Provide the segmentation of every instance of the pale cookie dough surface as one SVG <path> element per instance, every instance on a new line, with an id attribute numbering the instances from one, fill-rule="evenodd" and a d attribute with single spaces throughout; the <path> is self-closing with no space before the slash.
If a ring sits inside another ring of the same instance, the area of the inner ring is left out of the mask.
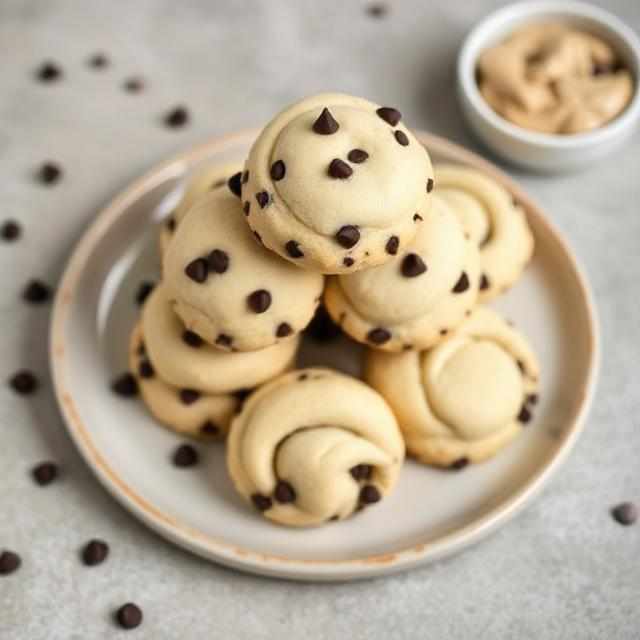
<path id="1" fill-rule="evenodd" d="M 240 397 L 231 393 L 217 394 L 200 393 L 192 389 L 173 386 L 159 377 L 146 351 L 141 327 L 138 323 L 134 328 L 131 336 L 129 348 L 129 363 L 130 371 L 136 378 L 139 392 L 143 402 L 151 414 L 160 422 L 172 430 L 190 437 L 204 439 L 218 439 L 226 436 L 231 420 L 241 403 Z"/>
<path id="2" fill-rule="evenodd" d="M 285 109 L 268 124 L 252 147 L 243 173 L 242 202 L 250 227 L 259 233 L 268 248 L 300 266 L 324 273 L 345 273 L 370 268 L 388 261 L 415 236 L 430 205 L 429 192 L 433 185 L 433 170 L 426 150 L 402 123 L 397 110 L 381 108 L 368 100 L 341 94 L 321 94 L 300 101 Z"/>
<path id="3" fill-rule="evenodd" d="M 219 189 L 200 199 L 183 219 L 164 257 L 163 270 L 166 292 L 174 309 L 188 329 L 196 333 L 208 343 L 227 350 L 250 351 L 266 348 L 284 340 L 295 340 L 296 336 L 310 321 L 318 304 L 324 284 L 324 276 L 297 267 L 264 248 L 254 236 L 246 223 L 239 200 L 227 189 Z"/>
<path id="4" fill-rule="evenodd" d="M 532 257 L 534 249 L 534 238 L 527 221 L 524 209 L 516 203 L 507 190 L 495 181 L 477 170 L 461 166 L 441 164 L 436 167 L 437 187 L 436 195 L 445 200 L 480 248 L 481 279 L 480 290 L 480 300 L 487 300 L 497 296 L 516 281 Z"/>
<path id="5" fill-rule="evenodd" d="M 257 351 L 235 353 L 223 351 L 204 342 L 195 334 L 188 332 L 171 307 L 162 283 L 156 286 L 145 302 L 141 317 L 146 350 L 156 370 L 161 378 L 173 386 L 192 388 L 206 393 L 221 394 L 258 386 L 293 366 L 299 344 L 299 336 Z"/>
<path id="6" fill-rule="evenodd" d="M 286 374 L 262 387 L 252 394 L 232 424 L 228 440 L 227 457 L 229 472 L 238 491 L 258 512 L 278 523 L 294 526 L 313 525 L 347 517 L 356 510 L 385 498 L 395 485 L 404 456 L 404 443 L 394 415 L 384 399 L 361 381 L 329 369 L 311 368 Z"/>
<path id="7" fill-rule="evenodd" d="M 422 349 L 442 341 L 464 318 L 476 302 L 480 278 L 478 249 L 475 241 L 465 232 L 451 209 L 436 195 L 417 237 L 390 262 L 376 268 L 350 275 L 331 276 L 328 280 L 324 296 L 324 303 L 333 320 L 355 340 L 386 351 L 398 351 L 410 349 Z"/>
<path id="8" fill-rule="evenodd" d="M 539 369 L 536 355 L 524 335 L 488 307 L 478 306 L 451 337 L 439 345 L 427 351 L 390 354 L 372 350 L 365 356 L 364 379 L 385 397 L 397 417 L 404 436 L 408 452 L 424 463 L 459 468 L 467 464 L 480 462 L 494 455 L 512 440 L 531 418 L 539 387 Z"/>
<path id="9" fill-rule="evenodd" d="M 224 163 L 210 166 L 198 173 L 187 182 L 183 196 L 174 210 L 162 224 L 159 235 L 160 252 L 162 256 L 174 234 L 176 228 L 192 204 L 212 190 L 226 185 L 229 178 L 242 168 L 240 164 Z"/>

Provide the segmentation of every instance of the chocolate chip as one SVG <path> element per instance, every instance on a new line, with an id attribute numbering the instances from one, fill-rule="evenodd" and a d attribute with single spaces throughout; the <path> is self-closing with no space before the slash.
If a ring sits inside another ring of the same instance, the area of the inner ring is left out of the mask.
<path id="1" fill-rule="evenodd" d="M 353 171 L 349 165 L 340 159 L 336 158 L 330 162 L 328 169 L 328 173 L 332 178 L 339 179 L 347 179 L 352 175 Z"/>
<path id="2" fill-rule="evenodd" d="M 470 286 L 468 277 L 466 272 L 462 272 L 461 276 L 454 286 L 452 290 L 453 293 L 461 293 L 467 290 Z"/>
<path id="3" fill-rule="evenodd" d="M 200 347 L 203 342 L 202 338 L 197 334 L 189 330 L 185 330 L 182 335 L 182 339 L 184 343 L 191 347 L 196 348 Z"/>
<path id="4" fill-rule="evenodd" d="M 453 462 L 450 466 L 451 469 L 456 470 L 460 470 L 466 467 L 469 463 L 469 459 L 465 456 L 458 459 Z"/>
<path id="5" fill-rule="evenodd" d="M 95 566 L 101 564 L 107 558 L 109 551 L 109 547 L 104 541 L 96 539 L 91 539 L 84 547 L 81 555 L 83 562 L 86 566 Z"/>
<path id="6" fill-rule="evenodd" d="M 539 396 L 538 398 L 538 394 L 533 393 L 535 394 L 528 394 L 526 398 L 526 402 L 529 404 L 534 404 L 534 405 L 538 402 Z"/>
<path id="7" fill-rule="evenodd" d="M 278 160 L 271 166 L 270 171 L 270 175 L 273 181 L 277 181 L 281 180 L 285 175 L 286 170 L 284 162 L 282 160 Z"/>
<path id="8" fill-rule="evenodd" d="M 215 435 L 219 434 L 219 428 L 212 420 L 207 420 L 201 425 L 200 429 L 200 433 L 204 435 Z"/>
<path id="9" fill-rule="evenodd" d="M 391 333 L 386 329 L 381 327 L 377 327 L 369 331 L 366 337 L 368 341 L 374 344 L 383 344 L 387 342 L 391 339 Z"/>
<path id="10" fill-rule="evenodd" d="M 175 128 L 181 127 L 187 124 L 189 120 L 189 112 L 185 106 L 177 106 L 167 113 L 164 120 L 165 123 L 168 127 Z"/>
<path id="11" fill-rule="evenodd" d="M 336 234 L 336 239 L 341 246 L 345 248 L 351 248 L 357 244 L 360 239 L 360 232 L 357 226 L 347 225 L 340 228 Z"/>
<path id="12" fill-rule="evenodd" d="M 490 283 L 489 279 L 486 274 L 482 273 L 479 286 L 480 290 L 485 290 L 489 288 L 490 287 Z"/>
<path id="13" fill-rule="evenodd" d="M 364 504 L 372 504 L 378 502 L 381 498 L 379 490 L 373 485 L 368 484 L 363 487 L 360 492 L 360 502 Z"/>
<path id="14" fill-rule="evenodd" d="M 284 481 L 279 481 L 276 486 L 274 493 L 275 500 L 282 504 L 286 504 L 295 501 L 296 497 L 296 493 L 292 486 L 288 483 Z"/>
<path id="15" fill-rule="evenodd" d="M 219 249 L 215 249 L 210 253 L 208 262 L 210 270 L 216 273 L 221 274 L 227 271 L 229 264 L 229 257 L 227 253 Z"/>
<path id="16" fill-rule="evenodd" d="M 35 303 L 41 303 L 47 301 L 50 296 L 50 290 L 47 285 L 38 280 L 34 279 L 29 282 L 28 283 L 23 290 L 22 297 L 26 302 Z"/>
<path id="17" fill-rule="evenodd" d="M 116 615 L 116 621 L 120 627 L 127 630 L 137 628 L 142 622 L 143 618 L 143 614 L 139 607 L 133 603 L 126 603 L 117 610 Z"/>
<path id="18" fill-rule="evenodd" d="M 350 267 L 356 262 L 350 257 L 345 257 L 344 259 L 343 257 L 343 262 L 344 266 L 349 267 Z"/>
<path id="19" fill-rule="evenodd" d="M 250 212 L 250 203 L 249 201 L 245 201 L 243 205 L 243 211 L 246 216 L 248 216 Z"/>
<path id="20" fill-rule="evenodd" d="M 62 70 L 57 63 L 50 61 L 46 61 L 41 64 L 36 73 L 37 79 L 43 82 L 51 82 L 56 81 L 63 76 Z"/>
<path id="21" fill-rule="evenodd" d="M 358 164 L 365 162 L 368 159 L 369 155 L 367 152 L 359 148 L 355 148 L 348 153 L 348 160 L 353 163 Z"/>
<path id="22" fill-rule="evenodd" d="M 376 110 L 376 114 L 391 126 L 395 127 L 401 119 L 401 113 L 397 109 L 389 107 L 381 107 Z"/>
<path id="23" fill-rule="evenodd" d="M 521 360 L 517 359 L 516 362 L 517 365 L 519 369 L 523 374 L 526 373 L 525 365 L 524 364 Z"/>
<path id="24" fill-rule="evenodd" d="M 146 350 L 145 346 L 143 342 L 141 342 L 138 347 L 136 351 L 138 355 L 143 356 L 145 355 L 146 351 Z"/>
<path id="25" fill-rule="evenodd" d="M 413 220 L 414 222 L 421 221 L 423 220 L 422 216 L 421 216 L 417 213 L 416 212 L 413 216 Z"/>
<path id="26" fill-rule="evenodd" d="M 141 378 L 148 379 L 153 378 L 155 374 L 154 370 L 151 364 L 148 360 L 145 359 L 140 362 L 138 370 L 139 375 Z"/>
<path id="27" fill-rule="evenodd" d="M 387 14 L 388 10 L 388 5 L 381 3 L 375 3 L 367 6 L 367 12 L 371 17 L 378 18 L 382 18 Z"/>
<path id="28" fill-rule="evenodd" d="M 34 467 L 31 471 L 31 473 L 36 483 L 40 486 L 46 486 L 52 483 L 57 478 L 58 472 L 57 465 L 52 462 L 42 462 Z"/>
<path id="29" fill-rule="evenodd" d="M 323 306 L 319 306 L 316 310 L 313 318 L 305 330 L 305 334 L 318 342 L 327 342 L 336 338 L 340 335 L 341 331 L 339 326 L 334 323 L 326 310 Z"/>
<path id="30" fill-rule="evenodd" d="M 255 239 L 256 239 L 258 243 L 262 244 L 262 240 L 261 236 L 257 231 L 253 231 L 253 235 Z"/>
<path id="31" fill-rule="evenodd" d="M 293 329 L 290 324 L 286 323 L 287 322 L 282 322 L 277 328 L 276 332 L 276 336 L 280 338 L 287 337 L 293 333 Z"/>
<path id="32" fill-rule="evenodd" d="M 429 193 L 432 191 L 434 184 L 434 182 L 432 178 L 428 178 L 426 185 L 426 192 Z"/>
<path id="33" fill-rule="evenodd" d="M 271 306 L 271 295 L 268 291 L 261 289 L 253 292 L 248 296 L 247 301 L 251 310 L 258 314 L 266 311 Z"/>
<path id="34" fill-rule="evenodd" d="M 9 384 L 14 391 L 19 394 L 24 395 L 30 394 L 36 390 L 37 386 L 37 381 L 34 375 L 28 371 L 24 370 L 16 373 L 9 379 Z"/>
<path id="35" fill-rule="evenodd" d="M 257 509 L 261 512 L 264 512 L 272 507 L 272 500 L 267 496 L 262 495 L 258 493 L 251 494 L 251 500 L 256 509 Z"/>
<path id="36" fill-rule="evenodd" d="M 13 220 L 6 220 L 0 228 L 0 235 L 3 240 L 9 241 L 13 241 L 19 238 L 21 234 L 21 228 L 18 222 Z"/>
<path id="37" fill-rule="evenodd" d="M 113 391 L 119 395 L 126 397 L 137 395 L 138 387 L 137 382 L 134 376 L 130 373 L 124 373 L 113 381 L 112 386 Z"/>
<path id="38" fill-rule="evenodd" d="M 532 417 L 531 411 L 524 405 L 523 405 L 517 417 L 517 420 L 522 423 L 525 424 L 529 423 Z"/>
<path id="39" fill-rule="evenodd" d="M 263 190 L 263 191 L 258 192 L 255 197 L 261 209 L 265 207 L 269 204 L 270 200 L 268 192 Z"/>
<path id="40" fill-rule="evenodd" d="M 409 144 L 409 140 L 407 136 L 404 132 L 400 130 L 396 130 L 394 134 L 395 138 L 397 141 L 401 146 L 408 146 Z"/>
<path id="41" fill-rule="evenodd" d="M 156 283 L 146 281 L 141 283 L 140 284 L 135 297 L 136 301 L 139 305 L 143 304 L 146 299 L 153 289 Z"/>
<path id="42" fill-rule="evenodd" d="M 4 550 L 0 555 L 0 575 L 8 575 L 13 573 L 19 569 L 21 565 L 21 559 L 19 555 L 14 552 L 8 550 Z"/>
<path id="43" fill-rule="evenodd" d="M 225 334 L 219 334 L 216 338 L 215 343 L 221 346 L 231 346 L 231 345 L 233 341 L 232 337 Z"/>
<path id="44" fill-rule="evenodd" d="M 299 243 L 293 240 L 289 240 L 285 245 L 285 249 L 290 257 L 295 258 L 299 258 L 304 256 L 304 254 L 300 247 Z"/>
<path id="45" fill-rule="evenodd" d="M 408 253 L 403 259 L 401 265 L 401 272 L 404 277 L 416 277 L 427 271 L 427 267 L 421 257 L 414 253 Z"/>
<path id="46" fill-rule="evenodd" d="M 169 216 L 167 220 L 166 221 L 166 227 L 170 232 L 174 232 L 176 227 L 176 222 L 173 216 Z"/>
<path id="47" fill-rule="evenodd" d="M 299 375 L 298 374 L 297 380 L 301 382 L 302 381 L 306 381 L 304 380 L 308 379 L 308 373 L 303 373 Z"/>
<path id="48" fill-rule="evenodd" d="M 449 330 L 445 328 L 441 329 L 440 328 L 439 334 L 442 336 L 444 336 L 448 334 Z"/>
<path id="49" fill-rule="evenodd" d="M 232 392 L 234 396 L 243 402 L 250 396 L 253 391 L 253 389 L 246 388 L 244 389 L 240 389 L 233 392 Z"/>
<path id="50" fill-rule="evenodd" d="M 132 77 L 125 80 L 123 85 L 124 89 L 128 92 L 133 93 L 138 93 L 142 91 L 145 87 L 145 83 L 143 79 L 139 77 Z"/>
<path id="51" fill-rule="evenodd" d="M 313 125 L 313 131 L 318 134 L 325 135 L 329 135 L 335 133 L 339 128 L 338 122 L 334 119 L 329 110 L 325 107 Z"/>
<path id="52" fill-rule="evenodd" d="M 625 502 L 618 505 L 611 511 L 613 518 L 620 524 L 628 526 L 635 523 L 638 518 L 638 509 L 637 505 L 629 502 Z"/>
<path id="53" fill-rule="evenodd" d="M 373 469 L 371 465 L 365 464 L 358 464 L 350 469 L 350 473 L 355 480 L 357 481 L 370 479 Z"/>
<path id="54" fill-rule="evenodd" d="M 172 459 L 173 464 L 178 467 L 187 467 L 194 466 L 198 461 L 198 453 L 190 444 L 182 444 L 176 448 L 173 454 Z"/>
<path id="55" fill-rule="evenodd" d="M 38 171 L 38 178 L 42 184 L 52 185 L 57 182 L 62 176 L 62 170 L 60 166 L 52 162 L 45 162 L 40 167 Z"/>
<path id="56" fill-rule="evenodd" d="M 242 196 L 241 195 L 241 172 L 237 172 L 228 179 L 227 183 L 229 188 L 232 193 L 238 197 Z"/>
<path id="57" fill-rule="evenodd" d="M 101 69 L 106 67 L 109 65 L 109 61 L 106 55 L 102 53 L 96 53 L 89 58 L 88 62 L 89 66 L 97 69 Z"/>
<path id="58" fill-rule="evenodd" d="M 186 388 L 179 391 L 179 396 L 182 403 L 186 405 L 190 405 L 197 401 L 200 397 L 200 392 L 196 390 Z"/>
<path id="59" fill-rule="evenodd" d="M 197 258 L 188 264 L 185 268 L 185 274 L 197 283 L 202 283 L 206 280 L 208 273 L 208 265 L 206 260 L 202 258 Z"/>
<path id="60" fill-rule="evenodd" d="M 385 246 L 386 252 L 391 255 L 396 255 L 399 248 L 399 238 L 396 236 L 391 236 L 388 240 Z"/>

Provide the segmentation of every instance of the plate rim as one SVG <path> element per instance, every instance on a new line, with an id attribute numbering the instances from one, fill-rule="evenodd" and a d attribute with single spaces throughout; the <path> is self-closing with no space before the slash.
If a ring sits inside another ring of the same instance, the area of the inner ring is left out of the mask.
<path id="1" fill-rule="evenodd" d="M 86 260 L 103 234 L 122 214 L 137 193 L 169 178 L 173 170 L 195 162 L 214 150 L 244 137 L 258 134 L 258 129 L 243 129 L 193 146 L 156 165 L 117 194 L 94 219 L 74 246 L 59 282 L 52 308 L 49 336 L 49 358 L 54 394 L 66 428 L 81 456 L 107 492 L 136 517 L 161 536 L 200 556 L 230 567 L 257 574 L 299 580 L 333 581 L 361 579 L 398 572 L 426 564 L 457 552 L 479 541 L 512 519 L 536 498 L 570 453 L 582 430 L 596 390 L 600 359 L 599 323 L 594 296 L 582 266 L 567 241 L 538 205 L 504 172 L 487 160 L 449 140 L 420 130 L 412 130 L 417 139 L 427 147 L 436 148 L 460 162 L 478 167 L 506 186 L 561 248 L 574 278 L 585 312 L 590 350 L 579 402 L 555 446 L 534 474 L 515 491 L 481 516 L 454 531 L 444 534 L 429 542 L 386 554 L 344 559 L 307 559 L 265 554 L 241 548 L 205 535 L 157 509 L 125 482 L 111 467 L 94 444 L 77 411 L 66 377 L 66 346 L 63 340 L 74 290 Z"/>

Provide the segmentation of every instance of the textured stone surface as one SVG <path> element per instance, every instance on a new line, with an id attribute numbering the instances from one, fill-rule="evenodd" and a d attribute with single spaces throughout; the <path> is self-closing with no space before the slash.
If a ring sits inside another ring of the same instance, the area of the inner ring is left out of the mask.
<path id="1" fill-rule="evenodd" d="M 0 578 L 0 639 L 23 640 L 116 637 L 112 611 L 128 600 L 140 604 L 146 619 L 133 636 L 148 638 L 371 638 L 637 638 L 640 627 L 640 525 L 623 528 L 610 518 L 609 508 L 623 500 L 640 500 L 640 397 L 637 380 L 640 357 L 640 187 L 638 183 L 639 135 L 606 164 L 572 176 L 545 177 L 515 174 L 545 207 L 584 260 L 598 299 L 603 333 L 602 375 L 597 400 L 580 443 L 552 484 L 524 514 L 480 545 L 433 566 L 388 578 L 343 585 L 295 584 L 243 575 L 203 561 L 166 543 L 132 518 L 99 487 L 67 437 L 52 399 L 46 360 L 48 309 L 18 303 L 20 289 L 33 276 L 54 283 L 75 240 L 105 202 L 154 162 L 205 138 L 263 122 L 285 103 L 319 90 L 344 90 L 399 107 L 408 122 L 475 148 L 459 116 L 453 91 L 454 54 L 466 31 L 500 1 L 462 2 L 396 1 L 384 19 L 370 18 L 363 2 L 317 1 L 148 0 L 96 2 L 0 0 L 0 219 L 12 217 L 24 222 L 24 236 L 15 244 L 0 243 L 0 374 L 4 381 L 17 368 L 31 367 L 43 382 L 34 398 L 16 396 L 3 384 L 0 389 L 0 546 L 20 552 L 24 566 L 14 575 Z M 108 541 L 112 551 L 105 564 L 88 570 L 77 557 L 82 544 L 96 536 Z M 45 489 L 34 486 L 28 470 L 44 458 L 59 462 L 60 480 Z M 39 186 L 31 176 L 39 163 L 52 158 L 66 169 L 62 182 L 52 187 Z M 33 70 L 47 57 L 64 67 L 65 79 L 48 85 L 32 81 Z M 638 0 L 608 0 L 606 4 L 635 29 L 640 29 Z M 182 129 L 165 129 L 161 118 L 179 102 L 188 105 L 193 121 Z M 120 89 L 124 80 L 136 73 L 147 79 L 147 90 L 135 96 Z M 97 50 L 107 53 L 112 65 L 100 71 L 87 68 L 86 59 Z"/>

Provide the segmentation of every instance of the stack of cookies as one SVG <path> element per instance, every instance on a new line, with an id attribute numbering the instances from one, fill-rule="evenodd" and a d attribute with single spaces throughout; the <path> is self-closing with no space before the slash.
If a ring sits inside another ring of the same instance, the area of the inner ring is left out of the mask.
<path id="1" fill-rule="evenodd" d="M 168 427 L 196 438 L 227 438 L 228 470 L 239 493 L 262 515 L 286 525 L 311 525 L 341 519 L 389 495 L 395 484 L 406 452 L 427 464 L 456 469 L 486 459 L 510 442 L 530 419 L 538 388 L 538 361 L 526 338 L 506 320 L 480 302 L 493 298 L 516 281 L 533 253 L 533 239 L 524 212 L 501 185 L 471 168 L 442 165 L 434 171 L 427 151 L 403 124 L 398 110 L 342 94 L 323 94 L 300 101 L 277 115 L 258 136 L 243 167 L 215 166 L 196 176 L 162 229 L 163 279 L 145 302 L 130 342 L 130 365 L 148 410 Z M 351 338 L 367 346 L 363 381 L 326 368 L 293 369 L 301 335 L 322 301 L 332 320 Z"/>

